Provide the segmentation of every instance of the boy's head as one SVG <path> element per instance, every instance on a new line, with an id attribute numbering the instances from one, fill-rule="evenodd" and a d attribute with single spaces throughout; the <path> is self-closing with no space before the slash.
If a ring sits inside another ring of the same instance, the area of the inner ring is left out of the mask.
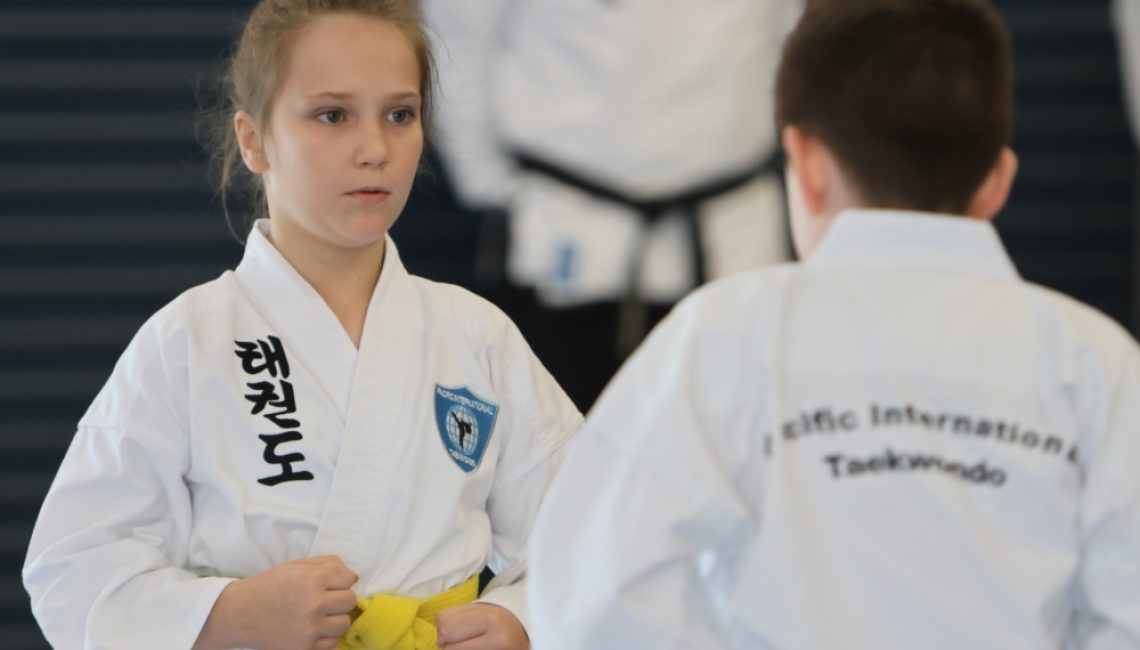
<path id="1" fill-rule="evenodd" d="M 1001 19 L 986 0 L 809 0 L 805 13 L 785 45 L 776 88 L 776 117 L 789 158 L 794 230 L 801 255 L 807 255 L 821 237 L 834 214 L 848 207 L 862 207 L 915 210 L 991 218 L 1003 206 L 1017 163 L 1008 148 L 1012 127 L 1012 65 L 1009 35 Z"/>

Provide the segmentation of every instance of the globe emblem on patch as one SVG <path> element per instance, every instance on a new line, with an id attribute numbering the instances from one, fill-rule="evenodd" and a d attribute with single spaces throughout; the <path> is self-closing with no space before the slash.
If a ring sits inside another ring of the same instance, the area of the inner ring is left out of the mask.
<path id="1" fill-rule="evenodd" d="M 449 408 L 446 418 L 446 428 L 449 440 L 456 448 L 469 456 L 475 452 L 478 441 L 478 425 L 474 413 L 469 409 L 460 405 L 454 405 Z"/>

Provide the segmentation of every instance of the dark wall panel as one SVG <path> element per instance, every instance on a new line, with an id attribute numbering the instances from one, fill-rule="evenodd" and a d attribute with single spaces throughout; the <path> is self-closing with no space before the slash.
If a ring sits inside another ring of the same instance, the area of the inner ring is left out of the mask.
<path id="1" fill-rule="evenodd" d="M 0 246 L 0 646 L 14 649 L 47 647 L 31 617 L 19 575 L 32 523 L 80 415 L 109 374 L 111 366 L 143 319 L 182 290 L 213 277 L 238 260 L 240 248 L 227 229 L 204 173 L 204 155 L 194 136 L 197 95 L 225 51 L 248 2 L 37 2 L 0 2 Z"/>
<path id="2" fill-rule="evenodd" d="M 1121 97 L 1119 65 L 1106 0 L 1000 0 L 994 3 L 1003 11 L 1014 33 L 1017 116 L 1014 146 L 1021 158 L 1021 172 L 1006 212 L 995 222 L 1024 277 L 1061 290 L 1101 309 L 1129 327 L 1134 327 L 1136 248 L 1136 146 L 1130 135 Z"/>

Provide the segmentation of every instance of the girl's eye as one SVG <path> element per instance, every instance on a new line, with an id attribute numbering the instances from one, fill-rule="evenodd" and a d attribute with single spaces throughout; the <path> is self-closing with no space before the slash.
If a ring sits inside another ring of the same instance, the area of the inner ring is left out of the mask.
<path id="1" fill-rule="evenodd" d="M 405 109 L 401 109 L 393 111 L 389 114 L 388 119 L 392 122 L 398 124 L 403 124 L 412 121 L 414 114 L 411 110 Z"/>
<path id="2" fill-rule="evenodd" d="M 343 111 L 334 109 L 318 112 L 317 119 L 323 123 L 328 124 L 337 124 L 344 121 L 345 117 Z"/>

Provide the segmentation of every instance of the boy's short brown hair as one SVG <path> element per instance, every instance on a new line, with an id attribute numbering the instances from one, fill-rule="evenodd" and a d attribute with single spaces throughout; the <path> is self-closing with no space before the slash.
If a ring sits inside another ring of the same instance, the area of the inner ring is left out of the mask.
<path id="1" fill-rule="evenodd" d="M 785 45 L 776 87 L 776 116 L 779 127 L 795 126 L 823 140 L 869 207 L 909 209 L 960 214 L 966 210 L 974 194 L 1011 138 L 1013 110 L 1011 49 L 1008 32 L 1001 18 L 986 0 L 809 0 L 805 14 Z"/>

